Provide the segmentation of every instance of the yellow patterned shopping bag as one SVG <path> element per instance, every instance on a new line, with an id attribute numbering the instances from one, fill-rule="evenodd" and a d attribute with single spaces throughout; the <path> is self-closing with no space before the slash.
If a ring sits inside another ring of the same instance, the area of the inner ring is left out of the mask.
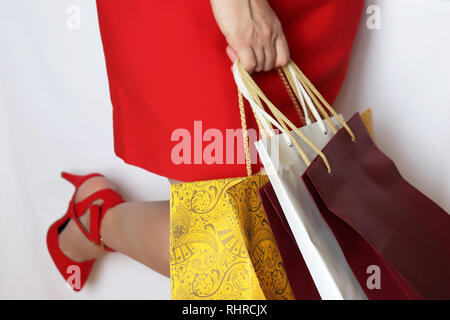
<path id="1" fill-rule="evenodd" d="M 224 179 L 177 184 L 171 185 L 170 212 L 171 216 L 170 227 L 170 273 L 172 299 L 294 299 L 284 268 L 283 263 L 258 195 L 258 189 L 268 182 L 268 176 L 260 174 L 256 174 L 249 177 Z"/>

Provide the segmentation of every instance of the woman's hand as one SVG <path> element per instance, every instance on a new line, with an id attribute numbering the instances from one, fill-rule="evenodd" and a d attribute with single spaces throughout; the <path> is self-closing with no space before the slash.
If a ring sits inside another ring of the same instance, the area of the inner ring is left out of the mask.
<path id="1" fill-rule="evenodd" d="M 286 65 L 289 60 L 289 49 L 279 20 L 267 1 L 268 0 L 210 0 L 213 12 L 217 23 L 228 43 L 226 51 L 233 63 L 238 57 L 248 72 L 265 70 L 266 71 Z"/>

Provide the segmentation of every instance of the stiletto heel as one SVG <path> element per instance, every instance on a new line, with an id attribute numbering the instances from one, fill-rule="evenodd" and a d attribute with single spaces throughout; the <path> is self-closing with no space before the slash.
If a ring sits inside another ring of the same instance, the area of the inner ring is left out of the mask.
<path id="1" fill-rule="evenodd" d="M 104 177 L 98 173 L 93 173 L 86 175 L 76 175 L 62 171 L 61 176 L 74 185 L 75 189 L 66 213 L 63 217 L 56 221 L 49 227 L 47 235 L 47 244 L 48 250 L 57 268 L 65 280 L 75 291 L 79 291 L 84 285 L 91 271 L 93 265 L 96 259 L 82 262 L 77 262 L 73 261 L 64 254 L 59 246 L 59 235 L 64 229 L 72 218 L 86 237 L 89 240 L 95 245 L 100 247 L 106 251 L 115 251 L 110 248 L 106 247 L 100 235 L 101 224 L 106 213 L 109 209 L 119 204 L 124 202 L 120 194 L 116 191 L 110 188 L 97 191 L 92 194 L 82 201 L 75 203 L 75 195 L 82 183 L 93 177 L 99 176 Z M 90 208 L 90 230 L 88 231 L 81 223 L 79 219 Z M 93 204 L 95 200 L 103 200 L 102 205 Z M 69 283 L 69 280 L 74 280 L 74 283 Z M 74 275 L 78 275 L 78 279 L 74 278 Z"/>
<path id="2" fill-rule="evenodd" d="M 68 181 L 77 188 L 84 182 L 89 179 L 96 176 L 103 176 L 102 174 L 98 173 L 93 173 L 86 175 L 77 175 L 62 171 L 64 172 L 61 173 L 61 177 Z"/>

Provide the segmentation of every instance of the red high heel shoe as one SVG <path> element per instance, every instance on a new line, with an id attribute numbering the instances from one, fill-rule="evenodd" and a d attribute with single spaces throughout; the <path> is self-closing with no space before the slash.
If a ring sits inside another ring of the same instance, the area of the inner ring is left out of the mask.
<path id="1" fill-rule="evenodd" d="M 100 235 L 100 227 L 103 219 L 108 209 L 125 201 L 121 197 L 114 189 L 107 189 L 99 190 L 80 202 L 75 203 L 75 195 L 82 183 L 90 178 L 103 175 L 96 173 L 85 175 L 74 175 L 66 172 L 62 172 L 62 177 L 69 181 L 75 186 L 75 190 L 65 215 L 50 226 L 47 235 L 47 246 L 50 254 L 56 266 L 68 284 L 76 291 L 80 291 L 84 285 L 92 269 L 95 259 L 82 262 L 76 262 L 67 257 L 60 249 L 58 241 L 58 237 L 71 218 L 74 220 L 88 240 L 107 251 L 114 251 L 104 245 L 103 240 Z M 90 231 L 88 232 L 78 219 L 90 208 Z M 101 199 L 104 201 L 101 205 L 91 204 L 95 201 Z M 76 283 L 69 283 L 69 278 Z M 73 277 L 79 277 L 78 279 Z"/>

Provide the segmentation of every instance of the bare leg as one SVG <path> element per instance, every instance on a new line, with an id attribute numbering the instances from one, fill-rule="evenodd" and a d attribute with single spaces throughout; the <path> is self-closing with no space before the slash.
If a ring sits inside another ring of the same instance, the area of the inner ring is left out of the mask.
<path id="1" fill-rule="evenodd" d="M 169 201 L 162 201 L 158 202 L 126 202 L 110 209 L 109 216 L 106 216 L 101 230 L 105 244 L 113 249 L 126 255 L 133 259 L 142 263 L 152 269 L 168 277 L 169 275 L 169 225 L 170 221 L 169 206 Z"/>
<path id="2" fill-rule="evenodd" d="M 170 217 L 168 200 L 159 202 L 126 202 L 109 209 L 103 220 L 100 232 L 107 246 L 130 257 L 135 260 L 164 275 L 169 277 L 169 229 Z M 104 254 L 103 250 L 95 246 L 88 240 L 84 236 L 74 221 L 70 221 L 59 237 L 59 243 L 62 250 L 70 259 L 77 261 L 84 261 L 99 257 Z M 94 177 L 83 183 L 76 195 L 75 202 L 81 201 L 96 191 L 106 188 L 113 188 L 107 179 L 102 177 Z M 89 211 L 80 218 L 83 225 L 89 230 Z"/>

